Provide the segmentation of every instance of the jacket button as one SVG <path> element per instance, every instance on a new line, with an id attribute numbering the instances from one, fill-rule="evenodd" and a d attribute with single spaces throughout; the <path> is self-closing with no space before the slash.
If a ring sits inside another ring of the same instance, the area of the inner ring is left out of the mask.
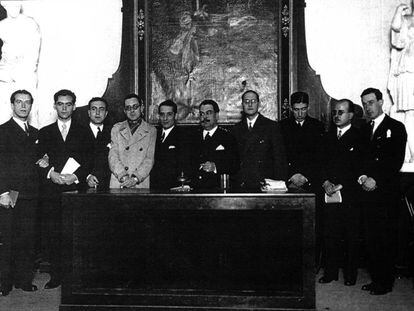
<path id="1" fill-rule="evenodd" d="M 128 171 L 129 168 L 127 166 L 123 168 L 126 170 L 124 171 Z"/>
<path id="2" fill-rule="evenodd" d="M 379 158 L 375 158 L 375 161 L 379 161 Z"/>
<path id="3" fill-rule="evenodd" d="M 140 151 L 144 150 L 143 149 L 142 146 L 139 150 Z"/>
<path id="4" fill-rule="evenodd" d="M 129 146 L 124 149 L 128 151 L 129 150 Z"/>

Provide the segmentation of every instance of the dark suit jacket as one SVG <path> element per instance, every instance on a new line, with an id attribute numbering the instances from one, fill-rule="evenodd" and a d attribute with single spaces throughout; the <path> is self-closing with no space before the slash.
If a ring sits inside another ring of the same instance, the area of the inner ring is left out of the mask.
<path id="1" fill-rule="evenodd" d="M 154 189 L 159 189 L 168 190 L 173 187 L 180 185 L 176 178 L 183 172 L 185 177 L 190 178 L 191 162 L 190 152 L 191 144 L 188 133 L 184 129 L 174 125 L 174 127 L 164 141 L 165 142 L 161 142 L 162 129 L 158 129 L 157 134 L 157 139 L 155 147 L 154 164 L 150 174 L 150 187 Z"/>
<path id="2" fill-rule="evenodd" d="M 361 188 L 357 181 L 361 173 L 362 145 L 362 137 L 360 131 L 356 128 L 352 126 L 349 130 L 343 134 L 339 141 L 337 138 L 337 131 L 336 127 L 327 133 L 324 138 L 324 156 L 325 160 L 321 172 L 321 181 L 322 183 L 327 180 L 335 184 L 341 184 L 343 188 L 341 192 L 343 203 L 356 203 L 358 198 L 360 198 Z"/>
<path id="3" fill-rule="evenodd" d="M 86 139 L 86 144 L 83 146 L 86 153 L 87 169 L 86 175 L 92 174 L 97 177 L 99 182 L 99 188 L 109 188 L 109 183 L 111 172 L 109 167 L 108 156 L 111 140 L 111 127 L 108 125 L 104 125 L 102 132 L 95 138 L 95 137 L 88 123 L 86 130 L 87 134 Z M 86 179 L 81 181 L 86 184 Z"/>
<path id="4" fill-rule="evenodd" d="M 368 192 L 364 192 L 364 199 L 370 201 L 387 201 L 395 199 L 399 192 L 399 172 L 404 161 L 407 135 L 404 125 L 400 122 L 386 115 L 384 119 L 377 128 L 371 141 L 371 128 L 368 122 L 361 127 L 365 147 L 364 162 L 362 173 L 375 179 L 377 187 L 374 191 Z"/>
<path id="5" fill-rule="evenodd" d="M 204 189 L 220 188 L 220 174 L 227 174 L 231 175 L 236 173 L 239 168 L 239 158 L 237 150 L 237 144 L 235 138 L 225 129 L 218 127 L 213 136 L 208 141 L 203 140 L 202 128 L 196 134 L 192 145 L 194 150 L 192 165 L 193 163 L 193 174 L 192 183 L 195 188 Z M 208 161 L 215 162 L 217 173 L 205 172 L 199 169 L 201 163 Z"/>
<path id="6" fill-rule="evenodd" d="M 29 137 L 13 119 L 11 119 L 0 126 L 0 194 L 12 190 L 19 191 L 20 194 L 24 194 L 37 195 L 38 187 L 38 177 L 37 166 L 35 163 L 38 159 L 37 148 L 38 130 L 29 125 Z"/>
<path id="7" fill-rule="evenodd" d="M 322 123 L 316 119 L 307 116 L 301 128 L 292 117 L 280 121 L 283 136 L 286 144 L 289 166 L 289 177 L 290 177 L 297 173 L 300 173 L 308 179 L 310 188 L 314 190 L 320 188 L 319 172 L 321 164 L 322 152 L 322 138 L 324 134 L 324 127 Z"/>
<path id="8" fill-rule="evenodd" d="M 51 179 L 47 179 L 47 175 L 51 167 L 54 167 L 54 171 L 61 172 L 69 157 L 73 158 L 81 165 L 74 173 L 77 177 L 80 183 L 87 177 L 87 166 L 86 155 L 89 151 L 89 149 L 85 150 L 85 146 L 88 146 L 86 138 L 87 136 L 87 130 L 72 120 L 71 126 L 64 142 L 56 122 L 42 128 L 39 132 L 39 156 L 46 154 L 49 156 L 49 165 L 47 168 L 41 169 L 41 184 L 43 187 L 42 195 L 54 196 L 55 197 L 60 195 L 60 192 L 74 190 L 78 188 L 78 185 L 74 184 L 70 185 L 58 185 L 53 183 Z"/>
<path id="9" fill-rule="evenodd" d="M 269 119 L 261 115 L 259 115 L 251 131 L 248 130 L 246 120 L 244 119 L 233 127 L 232 132 L 237 141 L 240 158 L 240 169 L 238 173 L 235 177 L 235 181 L 238 187 L 247 188 L 260 188 L 260 182 L 267 178 L 278 180 L 286 180 L 288 168 L 285 146 L 279 126 L 276 122 Z"/>

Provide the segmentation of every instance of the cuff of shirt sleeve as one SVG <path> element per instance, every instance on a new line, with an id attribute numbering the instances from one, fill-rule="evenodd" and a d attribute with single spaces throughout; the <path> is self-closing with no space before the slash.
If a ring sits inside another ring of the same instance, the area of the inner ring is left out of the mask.
<path id="1" fill-rule="evenodd" d="M 50 175 L 53 170 L 54 172 L 54 167 L 53 167 L 48 171 L 47 178 L 48 179 L 50 179 Z"/>

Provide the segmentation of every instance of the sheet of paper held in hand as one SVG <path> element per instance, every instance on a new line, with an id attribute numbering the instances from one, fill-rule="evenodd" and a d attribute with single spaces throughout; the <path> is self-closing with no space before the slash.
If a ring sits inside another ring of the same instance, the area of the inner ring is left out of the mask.
<path id="1" fill-rule="evenodd" d="M 15 206 L 18 198 L 19 193 L 18 191 L 10 190 L 9 193 L 9 195 L 12 201 L 13 205 L 14 206 Z"/>
<path id="2" fill-rule="evenodd" d="M 71 157 L 70 156 L 65 164 L 64 168 L 62 169 L 61 174 L 72 174 L 81 166 L 76 160 Z"/>

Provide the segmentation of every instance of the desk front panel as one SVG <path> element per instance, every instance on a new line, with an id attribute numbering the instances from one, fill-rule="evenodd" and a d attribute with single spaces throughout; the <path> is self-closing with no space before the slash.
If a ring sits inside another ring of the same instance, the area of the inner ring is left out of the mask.
<path id="1" fill-rule="evenodd" d="M 63 199 L 65 224 L 65 249 L 70 250 L 64 257 L 67 261 L 67 277 L 62 292 L 62 304 L 139 306 L 227 307 L 231 309 L 237 306 L 256 307 L 314 308 L 313 261 L 313 196 L 306 197 L 282 195 L 188 194 L 183 196 L 145 193 L 137 194 L 112 194 L 92 193 L 87 195 L 65 194 Z"/>

